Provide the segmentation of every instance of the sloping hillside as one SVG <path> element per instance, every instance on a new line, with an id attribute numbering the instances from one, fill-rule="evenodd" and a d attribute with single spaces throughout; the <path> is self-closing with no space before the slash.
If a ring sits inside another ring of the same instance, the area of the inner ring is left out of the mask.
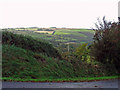
<path id="1" fill-rule="evenodd" d="M 68 64 L 65 60 L 60 60 L 50 57 L 47 56 L 40 53 L 36 53 L 29 50 L 23 49 L 19 47 L 17 47 L 13 45 L 3 45 L 3 51 L 2 55 L 3 53 L 2 64 L 3 62 L 2 68 L 3 72 L 2 73 L 3 77 L 8 77 L 19 78 L 32 79 L 30 78 L 34 79 L 43 78 L 41 79 L 46 78 L 55 78 L 66 77 L 70 77 L 74 76 L 73 69 L 72 70 L 72 66 L 69 62 Z"/>
<path id="2" fill-rule="evenodd" d="M 98 62 L 93 63 L 88 63 L 77 58 L 73 57 L 70 58 L 70 60 L 63 60 L 62 61 L 61 56 L 55 48 L 50 44 L 46 42 L 37 40 L 31 37 L 15 34 L 14 34 L 10 32 L 3 32 L 3 36 L 2 55 L 2 68 L 3 72 L 2 73 L 2 77 L 8 78 L 27 79 L 41 79 L 41 80 L 45 79 L 45 80 L 49 79 L 53 80 L 54 79 L 64 79 L 66 80 L 70 78 L 76 79 L 74 78 L 91 77 L 95 77 L 112 75 L 116 75 L 117 72 L 116 71 L 114 67 L 112 69 L 110 73 L 109 74 L 109 69 L 107 70 L 105 65 L 102 64 Z M 99 67 L 95 68 L 95 63 L 96 63 L 100 66 Z"/>
<path id="3" fill-rule="evenodd" d="M 20 35 L 9 32 L 3 32 L 2 35 L 2 41 L 3 39 L 2 43 L 5 44 L 10 45 L 14 45 L 18 47 L 23 48 L 27 50 L 31 50 L 31 51 L 45 54 L 52 57 L 56 57 L 60 58 L 60 56 L 57 50 L 50 44 L 49 43 L 42 40 L 37 40 L 29 36 L 25 36 L 20 34 Z"/>

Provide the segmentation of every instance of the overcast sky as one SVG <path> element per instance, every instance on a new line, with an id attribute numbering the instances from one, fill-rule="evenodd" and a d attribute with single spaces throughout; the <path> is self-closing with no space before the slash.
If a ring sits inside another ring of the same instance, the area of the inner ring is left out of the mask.
<path id="1" fill-rule="evenodd" d="M 107 20 L 116 21 L 118 20 L 118 1 L 120 0 L 0 0 L 0 28 L 5 28 L 24 27 L 61 27 L 80 28 L 94 28 L 94 23 L 97 22 L 97 18 L 101 18 L 105 15 Z"/>

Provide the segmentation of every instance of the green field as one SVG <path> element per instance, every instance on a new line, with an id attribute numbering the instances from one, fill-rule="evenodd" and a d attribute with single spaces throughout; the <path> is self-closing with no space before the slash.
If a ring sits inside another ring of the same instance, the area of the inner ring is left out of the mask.
<path id="1" fill-rule="evenodd" d="M 19 34 L 28 35 L 33 37 L 37 39 L 46 39 L 44 40 L 49 41 L 55 46 L 56 46 L 60 43 L 67 43 L 71 42 L 69 43 L 73 42 L 77 44 L 82 43 L 86 43 L 90 44 L 93 40 L 94 31 L 93 30 L 83 29 L 71 29 L 67 28 L 69 29 L 63 29 L 61 28 L 52 30 L 56 32 L 52 35 L 53 34 L 47 33 L 49 34 L 43 33 L 39 33 L 35 32 L 38 31 L 39 29 L 40 28 L 34 28 L 32 29 L 28 28 L 24 29 L 20 29 L 16 28 L 18 29 L 7 29 L 7 31 L 9 31 Z M 44 29 L 43 28 L 43 32 L 44 30 L 49 32 L 49 30 L 50 29 Z M 42 29 L 40 29 L 41 31 Z"/>

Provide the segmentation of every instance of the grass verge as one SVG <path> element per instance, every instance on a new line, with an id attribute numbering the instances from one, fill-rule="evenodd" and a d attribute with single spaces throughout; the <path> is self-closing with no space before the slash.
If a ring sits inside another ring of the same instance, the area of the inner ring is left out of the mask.
<path id="1" fill-rule="evenodd" d="M 2 77 L 2 81 L 13 81 L 26 82 L 83 82 L 87 81 L 85 82 L 94 81 L 105 80 L 116 79 L 120 79 L 120 77 L 118 76 L 105 76 L 101 77 L 89 77 L 75 78 L 62 78 L 56 79 L 52 79 L 48 78 L 50 79 L 45 78 L 41 79 L 24 79 L 16 78 L 6 77 Z"/>

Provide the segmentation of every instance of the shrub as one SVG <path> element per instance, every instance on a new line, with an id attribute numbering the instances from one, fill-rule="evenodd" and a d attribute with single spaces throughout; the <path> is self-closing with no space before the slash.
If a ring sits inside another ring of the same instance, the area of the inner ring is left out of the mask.
<path id="1" fill-rule="evenodd" d="M 89 50 L 87 45 L 89 44 L 86 43 L 84 44 L 80 44 L 76 49 L 74 53 L 78 59 L 79 58 L 81 60 L 85 61 L 86 60 L 90 57 L 88 57 L 89 53 Z"/>
<path id="2" fill-rule="evenodd" d="M 96 31 L 95 29 L 94 42 L 91 48 L 91 55 L 94 56 L 95 60 L 97 60 L 105 64 L 114 64 L 117 70 L 120 72 L 120 67 L 119 69 L 120 64 L 119 60 L 120 62 L 120 25 L 118 25 L 118 23 L 113 22 L 115 23 L 107 22 L 105 19 L 105 17 L 103 17 L 103 23 L 99 21 L 99 25 L 96 25 L 98 29 Z"/>

